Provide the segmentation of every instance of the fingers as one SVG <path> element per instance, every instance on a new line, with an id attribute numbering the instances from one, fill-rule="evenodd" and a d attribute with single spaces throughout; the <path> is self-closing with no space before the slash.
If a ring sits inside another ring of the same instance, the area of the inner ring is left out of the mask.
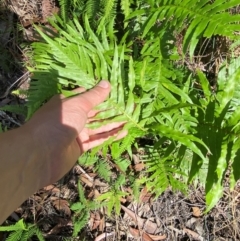
<path id="1" fill-rule="evenodd" d="M 111 137 L 115 137 L 114 141 L 121 139 L 127 135 L 127 131 L 125 130 L 121 131 L 121 128 L 116 128 L 118 129 L 111 130 L 111 131 L 98 134 L 90 136 L 89 135 L 89 140 L 84 142 L 81 142 L 81 150 L 84 152 L 88 150 L 93 148 L 102 144 L 106 141 Z"/>
<path id="2" fill-rule="evenodd" d="M 82 87 L 79 87 L 71 91 L 73 92 L 77 94 L 78 94 L 82 93 L 86 91 L 86 89 Z"/>
<path id="3" fill-rule="evenodd" d="M 78 101 L 80 105 L 81 109 L 87 113 L 96 106 L 104 101 L 108 96 L 110 92 L 110 83 L 104 80 L 103 80 L 96 86 L 90 90 L 85 92 L 82 94 L 74 98 L 78 98 Z"/>
<path id="4" fill-rule="evenodd" d="M 113 130 L 121 127 L 122 128 L 125 123 L 126 125 L 126 122 L 114 122 L 116 123 L 111 123 L 95 129 L 90 129 L 88 130 L 89 136 L 90 136 L 106 132 L 109 132 Z"/>

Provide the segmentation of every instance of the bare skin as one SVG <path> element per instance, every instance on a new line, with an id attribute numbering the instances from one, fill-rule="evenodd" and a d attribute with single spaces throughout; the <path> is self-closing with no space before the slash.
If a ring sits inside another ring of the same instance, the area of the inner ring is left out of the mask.
<path id="1" fill-rule="evenodd" d="M 119 139 L 125 136 L 127 132 L 118 132 L 121 130 L 123 123 L 112 123 L 95 130 L 91 130 L 85 127 L 86 123 L 91 119 L 92 121 L 96 112 L 92 109 L 105 100 L 109 94 L 110 90 L 110 84 L 106 81 L 101 81 L 101 86 L 97 85 L 93 89 L 71 98 L 65 98 L 61 96 L 55 96 L 50 101 L 37 111 L 31 119 L 26 124 L 19 128 L 0 135 L 0 151 L 1 155 L 0 170 L 0 188 L 1 192 L 0 219 L 1 224 L 11 213 L 16 208 L 31 195 L 39 189 L 60 179 L 71 169 L 80 155 L 84 152 L 92 148 L 101 144 L 111 136 L 115 136 Z M 82 88 L 75 91 L 82 92 Z"/>

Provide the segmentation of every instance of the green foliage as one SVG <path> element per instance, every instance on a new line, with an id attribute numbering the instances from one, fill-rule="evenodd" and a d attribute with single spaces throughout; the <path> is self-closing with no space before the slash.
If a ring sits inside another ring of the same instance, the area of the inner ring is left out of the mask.
<path id="1" fill-rule="evenodd" d="M 159 148 L 160 143 L 162 143 L 162 140 L 156 143 L 155 147 L 148 146 L 146 155 L 142 157 L 145 159 L 143 159 L 146 164 L 146 172 L 147 172 L 144 176 L 140 181 L 141 183 L 145 183 L 148 189 L 151 190 L 158 196 L 163 192 L 170 186 L 173 188 L 173 191 L 180 190 L 184 193 L 187 189 L 187 186 L 175 175 L 178 174 L 181 176 L 185 174 L 178 170 L 176 161 L 174 163 L 175 158 L 174 153 L 176 149 L 176 143 L 173 142 L 168 145 L 167 148 Z"/>
<path id="2" fill-rule="evenodd" d="M 135 16 L 139 17 L 140 13 L 148 16 L 144 24 L 143 31 L 143 36 L 149 33 L 152 34 L 151 30 L 152 26 L 156 28 L 157 23 L 159 23 L 158 32 L 164 31 L 166 24 L 168 28 L 173 27 L 175 31 L 182 31 L 184 28 L 186 31 L 183 42 L 183 50 L 185 54 L 189 45 L 189 54 L 192 58 L 195 49 L 200 38 L 203 37 L 209 38 L 215 35 L 219 35 L 226 36 L 232 39 L 236 39 L 236 31 L 240 31 L 240 25 L 236 22 L 240 21 L 240 15 L 232 15 L 229 11 L 230 8 L 240 5 L 238 0 L 228 1 L 217 0 L 213 1 L 205 0 L 200 1 L 198 0 L 193 0 L 190 5 L 189 0 L 159 0 L 155 1 L 145 1 L 149 3 L 148 7 L 132 13 L 129 17 Z"/>
<path id="3" fill-rule="evenodd" d="M 80 165 L 89 166 L 93 166 L 95 167 L 94 170 L 98 175 L 106 181 L 108 182 L 110 181 L 110 177 L 111 173 L 110 170 L 110 166 L 107 162 L 107 161 L 103 159 L 95 158 L 97 157 L 89 154 L 90 153 L 85 153 L 85 154 L 80 157 L 79 156 L 78 162 Z"/>
<path id="4" fill-rule="evenodd" d="M 22 241 L 26 241 L 30 240 L 31 237 L 35 235 L 36 236 L 38 237 L 39 241 L 43 241 L 45 240 L 41 232 L 38 227 L 34 224 L 25 224 L 22 218 L 18 222 L 13 225 L 6 226 L 2 226 L 0 227 L 0 231 L 5 232 L 11 232 L 6 240 L 7 241 L 16 241 L 20 240 Z"/>
<path id="5" fill-rule="evenodd" d="M 118 216 L 120 214 L 121 204 L 121 199 L 127 195 L 128 193 L 121 190 L 122 185 L 125 184 L 125 178 L 123 175 L 119 175 L 117 179 L 113 182 L 111 183 L 111 187 L 110 191 L 107 192 L 100 195 L 97 199 L 97 200 L 102 201 L 104 201 L 104 203 L 107 207 L 108 215 L 110 216 L 113 209 L 113 207 L 115 211 Z"/>
<path id="6" fill-rule="evenodd" d="M 86 199 L 84 195 L 84 192 L 80 183 L 79 181 L 78 184 L 78 188 L 79 198 L 79 202 L 77 202 L 71 205 L 71 210 L 74 211 L 73 221 L 74 227 L 73 233 L 73 237 L 77 237 L 78 234 L 81 230 L 87 223 L 89 219 L 90 215 L 90 212 L 95 210 L 99 208 L 101 205 L 95 201 L 91 201 Z"/>
<path id="7" fill-rule="evenodd" d="M 0 111 L 8 111 L 12 113 L 18 114 L 22 114 L 20 115 L 26 116 L 27 114 L 27 110 L 24 106 L 16 105 L 5 105 L 7 106 L 0 107 Z"/>
<path id="8" fill-rule="evenodd" d="M 218 75 L 218 85 L 216 93 L 212 93 L 207 79 L 200 71 L 198 74 L 199 80 L 203 89 L 204 99 L 196 100 L 196 104 L 201 106 L 196 114 L 198 119 L 198 124 L 195 135 L 205 142 L 211 151 L 211 153 L 204 153 L 208 158 L 208 171 L 206 179 L 206 199 L 209 210 L 215 205 L 223 193 L 223 179 L 228 168 L 232 166 L 231 183 L 232 188 L 240 176 L 239 168 L 235 164 L 240 162 L 238 160 L 239 151 L 239 123 L 240 119 L 239 98 L 239 93 L 240 59 L 238 58 L 223 66 Z M 191 180 L 197 172 L 198 173 L 203 161 L 194 155 L 189 179 Z"/>
<path id="9" fill-rule="evenodd" d="M 128 195 L 119 188 L 129 181 L 124 175 L 128 174 L 130 179 L 133 174 L 128 169 L 129 162 L 120 156 L 127 151 L 132 157 L 132 145 L 145 138 L 151 137 L 153 144 L 145 147 L 146 154 L 143 159 L 146 166 L 145 176 L 139 175 L 131 184 L 137 193 L 140 183 L 145 183 L 151 191 L 159 195 L 168 187 L 185 191 L 188 183 L 199 180 L 206 186 L 206 198 L 208 210 L 214 206 L 222 194 L 223 178 L 228 167 L 232 167 L 231 180 L 232 187 L 240 175 L 238 165 L 239 153 L 239 86 L 238 82 L 239 72 L 239 60 L 235 60 L 222 66 L 218 76 L 218 85 L 214 93 L 211 89 L 204 73 L 199 70 L 196 75 L 191 74 L 177 62 L 181 59 L 174 44 L 176 40 L 173 33 L 182 31 L 184 35 L 183 46 L 184 54 L 192 56 L 201 37 L 209 38 L 215 35 L 221 35 L 233 39 L 237 39 L 235 32 L 239 30 L 240 15 L 231 15 L 228 10 L 237 5 L 239 1 L 191 1 L 166 0 L 150 1 L 78 1 L 79 7 L 74 13 L 71 21 L 57 17 L 49 22 L 58 31 L 50 35 L 48 30 L 43 31 L 37 30 L 44 40 L 33 44 L 35 66 L 29 69 L 35 75 L 29 91 L 28 118 L 47 100 L 56 93 L 62 93 L 69 97 L 70 92 L 65 90 L 68 86 L 80 86 L 89 89 L 102 79 L 107 79 L 111 82 L 112 90 L 109 99 L 96 108 L 101 111 L 96 115 L 96 121 L 88 125 L 89 128 L 96 128 L 112 122 L 125 121 L 124 129 L 128 130 L 127 138 L 116 142 L 112 138 L 94 150 L 92 156 L 101 148 L 104 156 L 110 150 L 113 161 L 124 174 L 113 179 L 108 162 L 96 159 L 91 160 L 91 164 L 101 177 L 112 185 L 112 189 L 98 199 L 107 202 L 109 215 L 115 205 L 115 211 L 120 212 L 120 198 Z M 79 211 L 76 217 L 75 236 L 86 222 L 87 213 Z M 88 156 L 79 159 L 80 164 L 90 165 Z M 75 210 L 83 210 L 83 198 Z M 192 84 L 197 81 L 202 89 L 194 89 Z M 116 17 L 120 25 L 117 24 Z"/>
<path id="10" fill-rule="evenodd" d="M 68 18 L 69 14 L 68 16 L 70 5 L 70 0 L 59 0 L 59 2 L 61 9 L 60 7 L 61 11 L 61 16 L 64 22 L 66 23 L 68 20 Z"/>

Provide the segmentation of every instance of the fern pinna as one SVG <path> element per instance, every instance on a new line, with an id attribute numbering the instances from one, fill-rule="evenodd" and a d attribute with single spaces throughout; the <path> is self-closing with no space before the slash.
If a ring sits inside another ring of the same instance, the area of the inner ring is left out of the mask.
<path id="1" fill-rule="evenodd" d="M 192 57 L 200 36 L 210 37 L 216 34 L 221 34 L 232 39 L 236 38 L 234 31 L 239 15 L 232 15 L 226 12 L 230 7 L 236 6 L 237 1 L 233 1 L 222 4 L 219 0 L 209 3 L 209 1 L 193 1 L 190 6 L 188 0 L 182 1 L 141 1 L 127 12 L 125 4 L 125 35 L 118 37 L 113 25 L 105 25 L 102 21 L 94 33 L 91 27 L 87 13 L 82 15 L 83 23 L 76 17 L 66 23 L 61 18 L 57 17 L 49 22 L 58 32 L 49 34 L 38 29 L 43 41 L 33 44 L 35 66 L 29 69 L 34 73 L 34 79 L 29 90 L 28 115 L 29 119 L 39 106 L 46 100 L 56 93 L 62 93 L 67 96 L 72 95 L 65 87 L 70 86 L 81 86 L 89 89 L 102 79 L 110 80 L 112 87 L 110 98 L 105 102 L 98 106 L 99 112 L 95 121 L 88 126 L 92 128 L 96 128 L 110 122 L 122 121 L 126 123 L 124 127 L 129 133 L 125 139 L 117 142 L 112 138 L 99 148 L 103 148 L 105 154 L 109 146 L 116 163 L 121 158 L 121 154 L 127 150 L 131 157 L 132 144 L 137 144 L 137 141 L 151 136 L 155 143 L 146 153 L 143 159 L 148 169 L 145 177 L 139 175 L 138 182 L 147 184 L 150 190 L 159 194 L 168 186 L 184 190 L 186 185 L 180 185 L 181 180 L 187 182 L 199 178 L 205 183 L 206 179 L 207 203 L 210 209 L 221 196 L 222 179 L 227 167 L 226 163 L 233 163 L 232 184 L 240 177 L 236 168 L 238 153 L 238 136 L 237 114 L 230 118 L 229 112 L 233 111 L 231 103 L 238 103 L 232 88 L 225 83 L 220 86 L 216 99 L 209 87 L 202 72 L 198 72 L 198 77 L 190 75 L 184 68 L 180 68 L 175 61 L 181 59 L 173 43 L 175 39 L 172 33 L 182 26 L 187 29 L 183 44 L 185 53 L 190 44 L 190 53 Z M 216 136 L 209 127 L 209 122 L 214 122 L 223 136 Z M 229 77 L 234 76 L 234 90 L 238 90 L 236 78 L 237 69 L 232 68 Z M 201 84 L 203 91 L 194 91 L 192 84 L 196 79 Z M 217 150 L 210 143 L 217 138 L 222 141 Z M 199 176 L 203 166 L 208 168 L 206 174 Z M 225 135 L 231 126 L 234 131 L 234 135 Z M 220 94 L 224 85 L 226 95 Z M 223 126 L 232 123 L 222 131 Z M 134 41 L 137 35 L 140 42 Z M 220 72 L 220 81 L 224 75 Z M 209 114 L 213 115 L 209 121 Z M 110 180 L 109 175 L 104 178 Z M 215 191 L 218 195 L 212 196 Z M 219 102 L 223 103 L 217 108 Z M 202 15 L 203 21 L 199 21 Z M 234 109 L 238 110 L 235 104 Z M 216 20 L 221 17 L 221 21 Z"/>
<path id="2" fill-rule="evenodd" d="M 156 1 L 145 1 L 149 4 L 140 10 L 132 13 L 129 17 L 137 15 L 138 19 L 140 14 L 146 15 L 147 17 L 143 27 L 143 36 L 150 32 L 151 28 L 155 26 L 159 23 L 158 32 L 164 31 L 165 27 L 172 28 L 179 32 L 185 29 L 186 31 L 183 42 L 183 51 L 185 54 L 189 46 L 189 55 L 192 57 L 195 49 L 200 38 L 203 37 L 209 38 L 215 35 L 219 35 L 226 36 L 232 39 L 236 39 L 236 31 L 240 31 L 240 27 L 238 23 L 240 20 L 240 14 L 234 15 L 230 13 L 230 9 L 239 5 L 239 0 L 226 1 L 218 0 L 213 1 L 203 0 L 195 0 L 191 1 L 187 0 L 158 0 Z M 156 31 L 155 27 L 154 31 Z"/>
<path id="3" fill-rule="evenodd" d="M 7 237 L 6 241 L 29 241 L 32 236 L 36 236 L 37 237 L 39 241 L 45 241 L 45 239 L 43 235 L 37 226 L 38 225 L 32 224 L 25 224 L 23 220 L 24 219 L 21 219 L 13 225 L 5 226 L 1 226 L 0 228 L 0 232 L 10 232 L 9 236 Z"/>

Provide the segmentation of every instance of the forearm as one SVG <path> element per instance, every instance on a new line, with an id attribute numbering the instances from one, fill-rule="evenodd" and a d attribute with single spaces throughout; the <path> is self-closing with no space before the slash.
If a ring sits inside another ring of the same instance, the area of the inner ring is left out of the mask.
<path id="1" fill-rule="evenodd" d="M 82 94 L 71 98 L 65 98 L 59 95 L 55 96 L 47 103 L 41 107 L 25 125 L 15 130 L 0 134 L 0 189 L 1 193 L 0 216 L 0 224 L 7 218 L 9 214 L 30 196 L 40 188 L 57 181 L 65 175 L 73 166 L 79 156 L 84 152 L 98 145 L 100 145 L 110 137 L 115 135 L 117 140 L 124 137 L 127 133 L 118 135 L 118 131 L 122 128 L 123 123 L 112 123 L 102 127 L 92 130 L 85 127 L 88 118 L 93 118 L 96 112 L 90 113 L 95 107 L 106 99 L 110 91 L 110 86 L 108 82 L 102 81 L 99 85 L 86 92 L 82 93 L 82 89 L 77 90 Z"/>
<path id="2" fill-rule="evenodd" d="M 35 143 L 32 137 L 30 132 L 23 127 L 0 134 L 0 168 L 1 172 L 0 179 L 1 203 L 0 208 L 0 223 L 2 223 L 9 215 L 15 209 L 31 195 L 41 187 L 41 181 L 38 177 L 42 174 L 44 163 L 36 160 L 40 158 L 39 148 L 36 148 Z"/>

